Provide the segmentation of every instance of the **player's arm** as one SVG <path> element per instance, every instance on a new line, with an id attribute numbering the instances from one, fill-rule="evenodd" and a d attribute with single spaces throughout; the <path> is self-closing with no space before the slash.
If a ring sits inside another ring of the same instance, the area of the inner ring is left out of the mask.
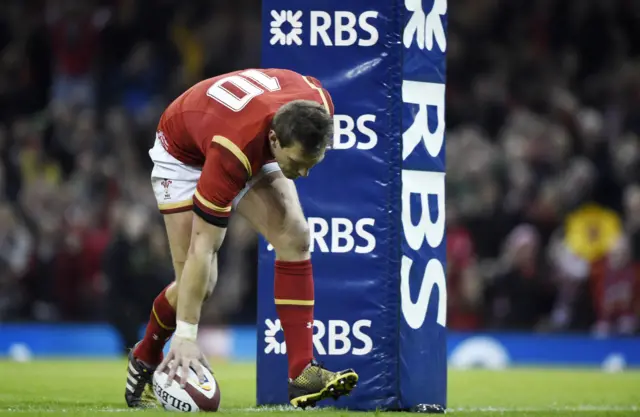
<path id="1" fill-rule="evenodd" d="M 168 369 L 167 383 L 173 380 L 179 367 L 181 371 L 180 384 L 185 387 L 189 367 L 193 367 L 200 378 L 203 377 L 202 368 L 195 365 L 199 362 L 205 366 L 209 366 L 196 343 L 197 329 L 203 302 L 207 292 L 213 261 L 224 239 L 232 202 L 235 197 L 244 186 L 248 177 L 242 157 L 244 154 L 229 139 L 214 141 L 208 149 L 205 164 L 193 198 L 195 216 L 192 225 L 192 236 L 183 271 L 178 284 L 177 320 L 175 335 L 169 352 L 158 370 Z"/>
<path id="2" fill-rule="evenodd" d="M 224 239 L 233 200 L 244 186 L 250 171 L 248 160 L 242 151 L 230 140 L 220 136 L 215 136 L 207 153 L 206 161 L 193 199 L 195 216 L 193 222 L 191 242 L 179 286 L 177 316 L 179 327 L 181 322 L 194 325 L 199 322 L 201 307 L 207 292 L 213 260 Z"/>
<path id="3" fill-rule="evenodd" d="M 197 328 L 200 318 L 201 308 L 207 293 L 213 260 L 225 237 L 226 227 L 211 224 L 197 214 L 193 219 L 191 241 L 178 289 L 176 336 L 195 339 Z"/>

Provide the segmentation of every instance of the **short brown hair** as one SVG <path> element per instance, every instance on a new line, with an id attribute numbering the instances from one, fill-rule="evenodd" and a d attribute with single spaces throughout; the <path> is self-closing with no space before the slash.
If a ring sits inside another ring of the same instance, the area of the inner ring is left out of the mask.
<path id="1" fill-rule="evenodd" d="M 331 144 L 333 139 L 333 120 L 330 114 L 323 106 L 316 102 L 308 100 L 294 100 L 282 106 L 276 113 L 272 123 L 272 127 L 282 147 L 287 147 L 292 145 L 296 142 L 300 144 L 305 152 L 309 154 L 316 154 L 320 152 Z"/>

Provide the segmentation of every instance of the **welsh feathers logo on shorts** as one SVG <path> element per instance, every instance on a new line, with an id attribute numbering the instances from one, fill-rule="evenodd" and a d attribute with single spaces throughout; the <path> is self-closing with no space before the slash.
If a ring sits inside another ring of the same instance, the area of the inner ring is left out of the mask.
<path id="1" fill-rule="evenodd" d="M 164 179 L 161 183 L 161 184 L 164 188 L 164 199 L 166 200 L 170 200 L 171 198 L 169 187 L 172 183 L 172 181 L 168 179 Z"/>

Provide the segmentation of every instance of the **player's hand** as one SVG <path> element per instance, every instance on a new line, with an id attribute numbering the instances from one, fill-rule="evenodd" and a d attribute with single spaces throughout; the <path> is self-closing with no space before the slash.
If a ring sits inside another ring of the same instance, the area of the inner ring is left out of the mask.
<path id="1" fill-rule="evenodd" d="M 167 386 L 173 381 L 178 369 L 181 369 L 181 375 L 179 383 L 183 389 L 186 385 L 189 373 L 189 368 L 192 368 L 196 373 L 200 381 L 204 381 L 203 366 L 210 370 L 210 365 L 195 341 L 174 336 L 171 343 L 169 352 L 157 369 L 168 373 Z"/>

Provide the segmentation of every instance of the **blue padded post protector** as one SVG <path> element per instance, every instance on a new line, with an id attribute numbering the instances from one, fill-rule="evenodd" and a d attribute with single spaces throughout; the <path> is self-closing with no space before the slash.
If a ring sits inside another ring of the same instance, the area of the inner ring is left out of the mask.
<path id="1" fill-rule="evenodd" d="M 318 403 L 357 410 L 410 409 L 423 403 L 446 406 L 446 376 L 445 185 L 445 68 L 447 0 L 263 0 L 262 68 L 288 68 L 320 79 L 336 104 L 334 149 L 328 152 L 324 161 L 296 184 L 310 229 L 316 294 L 314 347 L 317 359 L 331 370 L 354 368 L 361 378 L 352 396 Z M 288 404 L 286 347 L 274 305 L 273 289 L 274 253 L 266 241 L 261 241 L 259 260 L 257 404 Z"/>

